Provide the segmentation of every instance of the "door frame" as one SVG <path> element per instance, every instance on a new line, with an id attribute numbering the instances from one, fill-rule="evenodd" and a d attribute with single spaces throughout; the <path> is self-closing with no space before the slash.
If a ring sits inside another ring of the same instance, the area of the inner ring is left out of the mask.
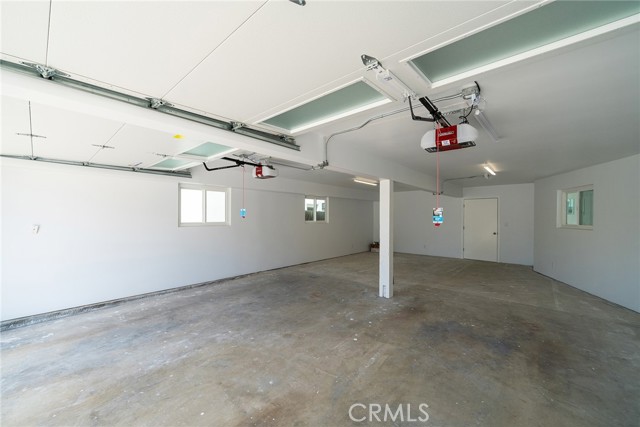
<path id="1" fill-rule="evenodd" d="M 464 241 L 465 236 L 464 235 L 465 231 L 464 227 L 465 221 L 465 204 L 467 200 L 494 199 L 496 200 L 497 205 L 496 209 L 497 213 L 496 218 L 496 230 L 497 234 L 496 245 L 496 263 L 500 263 L 500 242 L 501 238 L 500 225 L 500 198 L 497 196 L 493 197 L 473 197 L 463 198 L 462 203 L 463 201 L 462 217 L 461 226 L 462 230 L 461 237 L 462 259 L 466 259 L 464 253 L 465 242 Z"/>

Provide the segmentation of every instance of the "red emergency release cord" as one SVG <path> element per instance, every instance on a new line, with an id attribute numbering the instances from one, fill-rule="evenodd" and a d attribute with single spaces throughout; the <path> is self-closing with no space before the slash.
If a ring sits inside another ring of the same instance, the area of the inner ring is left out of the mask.
<path id="1" fill-rule="evenodd" d="M 439 154 L 440 150 L 439 149 L 440 147 L 437 142 L 437 137 L 436 140 L 436 161 L 437 165 L 436 178 L 436 208 L 440 208 L 439 197 L 440 193 L 439 182 L 440 167 L 439 162 Z M 436 129 L 440 128 L 439 127 L 438 124 L 435 125 Z"/>

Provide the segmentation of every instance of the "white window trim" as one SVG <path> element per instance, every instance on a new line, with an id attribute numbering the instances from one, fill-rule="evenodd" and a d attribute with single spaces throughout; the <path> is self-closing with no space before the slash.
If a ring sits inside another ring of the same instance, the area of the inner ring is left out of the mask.
<path id="1" fill-rule="evenodd" d="M 588 230 L 593 230 L 594 226 L 592 225 L 579 225 L 567 224 L 565 223 L 567 214 L 566 210 L 567 200 L 567 193 L 572 193 L 576 192 L 579 193 L 582 191 L 595 190 L 593 185 L 581 186 L 557 190 L 557 203 L 558 205 L 556 227 L 565 229 Z M 579 203 L 578 203 L 576 216 L 579 218 Z M 594 193 L 594 199 L 595 197 L 595 191 Z"/>
<path id="2" fill-rule="evenodd" d="M 190 184 L 184 184 L 180 183 L 178 187 L 178 226 L 183 227 L 219 226 L 230 226 L 230 189 L 223 187 L 206 185 Z M 190 189 L 201 190 L 202 194 L 202 198 L 203 210 L 202 214 L 203 222 L 187 222 L 183 223 L 181 217 L 181 205 L 182 189 Z M 208 191 L 225 192 L 225 216 L 226 220 L 222 222 L 206 222 L 206 192 Z"/>
<path id="3" fill-rule="evenodd" d="M 324 224 L 329 223 L 329 197 L 325 196 L 305 195 L 303 199 L 314 199 L 314 220 L 308 220 L 307 221 L 305 217 L 305 223 L 310 224 Z M 315 200 L 320 199 L 325 200 L 325 219 L 318 221 L 316 218 L 316 209 L 315 211 L 316 204 Z"/>

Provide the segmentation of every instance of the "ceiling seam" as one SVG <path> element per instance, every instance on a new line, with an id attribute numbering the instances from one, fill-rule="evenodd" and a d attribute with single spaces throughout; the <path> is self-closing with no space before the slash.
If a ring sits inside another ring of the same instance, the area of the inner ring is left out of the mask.
<path id="1" fill-rule="evenodd" d="M 240 29 L 256 14 L 267 4 L 269 0 L 266 0 L 261 6 L 252 13 L 237 27 L 229 34 L 201 60 L 188 72 L 165 93 L 162 96 L 162 100 L 171 92 L 194 71 L 208 58 L 217 50 L 228 40 Z"/>
<path id="2" fill-rule="evenodd" d="M 45 66 L 49 66 L 48 62 L 49 44 L 50 38 L 51 24 L 51 20 L 52 6 L 53 0 L 49 0 L 49 10 L 48 19 L 47 38 L 46 42 L 45 61 Z"/>

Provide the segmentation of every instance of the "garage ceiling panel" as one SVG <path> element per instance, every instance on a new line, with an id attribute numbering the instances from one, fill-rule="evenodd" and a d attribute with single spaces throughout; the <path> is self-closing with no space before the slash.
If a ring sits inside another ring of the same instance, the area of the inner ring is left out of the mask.
<path id="1" fill-rule="evenodd" d="M 49 65 L 70 73 L 83 76 L 151 96 L 161 97 L 261 6 L 262 1 L 194 1 L 190 2 L 156 1 L 107 2 L 85 1 L 72 2 L 55 0 L 52 5 L 49 50 Z"/>
<path id="2" fill-rule="evenodd" d="M 88 161 L 99 150 L 95 145 L 106 145 L 113 134 L 121 127 L 122 123 L 103 118 L 78 113 L 41 104 L 32 104 L 32 115 L 33 133 L 46 136 L 46 139 L 40 139 L 34 145 L 34 153 L 37 157 L 41 157 L 77 161 Z"/>
<path id="3" fill-rule="evenodd" d="M 46 63 L 48 21 L 49 17 L 49 1 L 26 1 L 0 1 L 0 51 L 5 54 L 42 64 Z"/>
<path id="4" fill-rule="evenodd" d="M 390 1 L 308 2 L 303 8 L 286 1 L 274 1 L 267 4 L 166 96 L 168 101 L 238 120 L 246 121 L 276 107 L 282 111 L 302 102 L 305 95 L 322 87 L 330 89 L 348 82 L 339 80 L 365 70 L 359 55 L 366 53 L 381 60 L 396 52 L 504 4 L 503 2 L 440 2 Z"/>
<path id="5" fill-rule="evenodd" d="M 1 150 L 2 154 L 25 156 L 31 155 L 31 145 L 30 138 L 26 136 L 16 135 L 19 133 L 28 134 L 30 129 L 29 124 L 29 114 L 28 116 L 29 105 L 27 100 L 18 99 L 10 97 L 2 96 L 1 101 L 2 120 L 1 143 Z"/>
<path id="6" fill-rule="evenodd" d="M 187 137 L 176 138 L 173 134 L 133 125 L 127 124 L 119 130 L 108 144 L 116 148 L 101 150 L 93 162 L 114 165 L 148 167 L 163 160 L 163 156 L 173 156 L 200 145 L 203 141 L 191 139 Z"/>

